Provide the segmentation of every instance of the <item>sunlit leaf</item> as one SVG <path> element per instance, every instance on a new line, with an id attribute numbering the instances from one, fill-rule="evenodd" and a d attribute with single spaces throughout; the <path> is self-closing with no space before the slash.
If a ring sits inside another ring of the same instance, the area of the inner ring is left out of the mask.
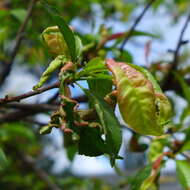
<path id="1" fill-rule="evenodd" d="M 114 77 L 114 83 L 116 87 L 117 91 L 117 100 L 119 107 L 119 109 L 123 119 L 130 128 L 137 132 L 141 134 L 150 135 L 161 136 L 164 132 L 164 128 L 165 122 L 169 120 L 171 112 L 171 107 L 169 102 L 166 96 L 157 89 L 157 87 L 151 79 L 138 69 L 132 66 L 132 64 L 128 64 L 123 62 L 117 62 L 112 59 L 106 59 L 107 66 L 112 73 Z"/>
<path id="2" fill-rule="evenodd" d="M 105 65 L 103 60 L 100 58 L 95 58 L 91 60 L 87 63 L 86 64 L 82 70 L 76 74 L 76 78 L 78 78 L 86 76 L 92 76 L 94 73 L 94 77 L 96 73 L 103 73 L 107 71 L 108 71 Z"/>
<path id="3" fill-rule="evenodd" d="M 27 14 L 27 11 L 24 9 L 14 9 L 10 11 L 10 14 L 13 16 L 21 23 L 23 22 Z"/>
<path id="4" fill-rule="evenodd" d="M 188 161 L 184 160 L 177 160 L 176 163 L 176 168 L 177 176 L 179 180 L 179 181 L 184 188 L 186 190 L 186 189 L 190 189 L 190 163 Z"/>
<path id="5" fill-rule="evenodd" d="M 150 175 L 152 167 L 150 166 L 152 165 L 147 165 L 147 166 L 138 172 L 136 176 L 134 176 L 132 182 L 130 183 L 131 185 L 131 190 L 139 190 L 140 187 L 144 180 Z"/>
<path id="6" fill-rule="evenodd" d="M 62 34 L 66 42 L 70 52 L 71 57 L 73 61 L 76 61 L 77 57 L 75 37 L 72 31 L 69 26 L 68 26 L 64 20 L 60 15 L 56 8 L 48 4 L 44 1 L 43 0 L 43 5 L 49 13 L 53 19 L 54 23 L 55 22 L 57 26 L 59 26 L 60 31 Z"/>

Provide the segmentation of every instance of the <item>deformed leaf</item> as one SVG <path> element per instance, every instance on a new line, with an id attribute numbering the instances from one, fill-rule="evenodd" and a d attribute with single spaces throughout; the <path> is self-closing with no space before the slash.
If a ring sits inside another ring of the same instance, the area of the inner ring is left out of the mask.
<path id="1" fill-rule="evenodd" d="M 51 75 L 55 70 L 61 68 L 59 67 L 63 66 L 66 61 L 68 61 L 68 58 L 63 55 L 60 55 L 58 56 L 51 62 L 46 70 L 45 70 L 40 78 L 40 80 L 37 85 L 36 84 L 33 88 L 33 90 L 35 90 L 39 88 L 49 79 Z"/>
<path id="2" fill-rule="evenodd" d="M 77 51 L 76 46 L 75 37 L 72 31 L 69 26 L 68 26 L 64 20 L 60 15 L 57 9 L 54 7 L 46 3 L 46 1 L 42 1 L 42 3 L 45 8 L 51 16 L 53 20 L 59 28 L 69 49 L 72 60 L 73 61 L 75 62 L 77 59 Z"/>
<path id="3" fill-rule="evenodd" d="M 179 180 L 179 181 L 184 188 L 184 189 L 188 189 L 186 190 L 190 189 L 190 163 L 188 161 L 184 160 L 177 160 L 176 163 L 176 168 L 177 176 Z"/>
<path id="4" fill-rule="evenodd" d="M 62 55 L 66 56 L 66 57 L 70 58 L 70 53 L 67 45 L 61 32 L 60 31 L 58 26 L 50 26 L 52 27 L 48 27 L 42 32 L 41 37 L 42 35 L 42 39 L 45 45 L 48 49 L 49 52 L 55 56 Z"/>
<path id="5" fill-rule="evenodd" d="M 162 107 L 163 101 L 159 101 L 158 106 L 156 103 L 157 97 L 154 86 L 151 81 L 147 78 L 145 74 L 139 71 L 128 64 L 120 62 L 116 62 L 111 59 L 107 59 L 107 65 L 109 69 L 114 75 L 114 82 L 116 86 L 117 90 L 117 99 L 120 111 L 122 116 L 124 120 L 129 126 L 131 128 L 135 131 L 141 134 L 158 136 L 164 134 L 162 123 L 159 122 L 163 120 L 169 116 L 165 112 L 167 106 L 165 108 L 166 102 Z M 159 95 L 162 96 L 161 92 Z M 164 115 L 161 117 L 159 116 Z"/>
<path id="6" fill-rule="evenodd" d="M 150 72 L 142 67 L 138 66 L 139 65 L 129 64 L 129 63 L 127 64 L 134 68 L 138 71 L 140 71 L 151 83 L 153 87 L 154 91 L 155 99 L 155 103 L 157 111 L 157 118 L 158 124 L 162 125 L 163 126 L 169 123 L 171 115 L 171 105 L 167 97 L 165 96 L 156 80 Z"/>

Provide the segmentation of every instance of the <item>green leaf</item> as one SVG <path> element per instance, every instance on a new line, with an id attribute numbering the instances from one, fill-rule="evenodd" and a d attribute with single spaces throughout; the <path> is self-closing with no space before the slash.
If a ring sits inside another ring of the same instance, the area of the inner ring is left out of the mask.
<path id="1" fill-rule="evenodd" d="M 74 34 L 70 28 L 66 23 L 62 17 L 60 15 L 57 9 L 54 7 L 48 4 L 44 1 L 42 1 L 42 3 L 45 8 L 51 16 L 53 20 L 59 28 L 69 49 L 72 60 L 73 61 L 75 62 L 77 59 L 77 53 L 76 42 Z M 78 44 L 77 46 L 79 46 Z"/>
<path id="2" fill-rule="evenodd" d="M 24 20 L 27 14 L 27 11 L 23 9 L 14 9 L 10 11 L 10 14 L 15 17 L 18 21 L 22 23 Z"/>
<path id="3" fill-rule="evenodd" d="M 35 136 L 33 132 L 30 128 L 28 128 L 21 123 L 5 123 L 7 124 L 3 124 L 2 128 L 0 130 L 0 139 L 9 140 L 17 139 L 18 137 L 20 138 L 24 138 L 30 141 L 31 141 L 35 140 Z"/>
<path id="4" fill-rule="evenodd" d="M 110 156 L 111 165 L 113 166 L 115 162 L 115 158 L 116 160 L 118 157 L 118 152 L 119 152 L 122 140 L 122 137 L 120 128 L 120 124 L 113 111 L 109 105 L 103 100 L 103 98 L 97 95 L 86 89 L 82 88 L 85 93 L 89 98 L 97 112 L 98 115 L 103 128 L 103 129 L 105 136 L 105 140 L 107 151 L 107 152 Z"/>
<path id="5" fill-rule="evenodd" d="M 107 74 L 101 73 L 97 73 L 90 76 L 82 77 L 79 77 L 81 78 L 77 80 L 89 80 L 87 81 L 92 80 L 97 79 L 95 80 L 105 79 L 111 81 L 112 81 L 112 76 Z"/>
<path id="6" fill-rule="evenodd" d="M 189 116 L 190 116 L 190 107 L 188 106 L 184 108 L 182 113 L 180 117 L 180 121 L 183 122 L 184 122 L 185 119 Z"/>
<path id="7" fill-rule="evenodd" d="M 153 139 L 151 142 L 150 147 L 149 145 L 148 158 L 151 163 L 152 163 L 161 155 L 162 155 L 164 149 L 165 143 L 165 139 Z"/>
<path id="8" fill-rule="evenodd" d="M 60 68 L 62 65 L 64 63 L 69 60 L 68 59 L 65 55 L 60 55 L 58 56 L 51 62 L 46 70 L 45 70 L 40 78 L 40 80 L 33 88 L 33 90 L 35 90 L 41 87 L 50 77 L 53 72 L 55 72 L 55 70 Z"/>
<path id="9" fill-rule="evenodd" d="M 106 96 L 107 94 L 111 92 L 112 88 L 112 81 L 109 79 L 96 79 L 96 76 L 95 79 L 86 81 L 88 82 L 89 89 L 93 90 L 95 93 L 102 97 Z M 104 71 L 106 68 L 104 62 L 101 58 L 95 58 L 93 59 L 87 64 L 86 69 L 89 73 L 90 70 L 94 71 L 100 68 L 103 68 Z M 107 76 L 105 75 L 109 76 L 107 71 L 105 71 L 102 75 Z"/>
<path id="10" fill-rule="evenodd" d="M 79 149 L 79 154 L 83 155 L 83 154 L 87 156 L 98 156 L 104 154 L 105 150 L 105 145 L 104 141 L 101 137 L 101 134 L 99 129 L 97 128 L 85 127 L 87 128 L 81 128 L 80 132 Z"/>
<path id="11" fill-rule="evenodd" d="M 104 63 L 105 63 L 102 59 L 97 57 L 98 58 L 94 58 L 87 63 L 86 64 L 84 68 L 82 69 L 84 70 L 82 70 L 76 74 L 76 78 L 80 78 L 81 77 L 94 75 L 94 77 L 96 73 L 103 73 L 107 71 L 108 71 Z"/>
<path id="12" fill-rule="evenodd" d="M 147 165 L 147 166 L 138 172 L 137 175 L 136 174 L 132 180 L 131 185 L 131 190 L 139 190 L 140 187 L 144 180 L 150 176 L 151 170 L 152 169 L 151 165 Z"/>
<path id="13" fill-rule="evenodd" d="M 66 148 L 67 155 L 68 159 L 72 162 L 74 159 L 77 152 L 77 147 L 73 145 L 74 146 L 70 146 Z"/>
<path id="14" fill-rule="evenodd" d="M 45 126 L 44 125 L 41 129 L 40 127 L 39 133 L 42 135 L 51 133 L 52 129 L 52 126 L 47 126 L 49 125 Z"/>
<path id="15" fill-rule="evenodd" d="M 183 146 L 180 150 L 179 152 L 189 151 L 190 149 L 190 140 L 186 140 L 188 141 L 185 141 Z"/>
<path id="16" fill-rule="evenodd" d="M 153 5 L 153 9 L 156 11 L 162 4 L 164 1 L 165 0 L 157 0 Z"/>
<path id="17" fill-rule="evenodd" d="M 83 50 L 83 47 L 81 39 L 80 40 L 79 36 L 75 35 L 75 37 L 74 35 L 75 39 L 76 53 L 76 58 L 78 58 L 81 54 Z"/>
<path id="18" fill-rule="evenodd" d="M 125 50 L 121 52 L 120 56 L 120 60 L 117 61 L 122 61 L 130 63 L 134 62 L 133 61 L 133 57 L 131 53 L 129 51 Z"/>
<path id="19" fill-rule="evenodd" d="M 154 38 L 159 38 L 159 36 L 155 34 L 153 34 L 149 32 L 142 31 L 138 30 L 135 30 L 132 35 L 133 36 L 146 36 Z"/>
<path id="20" fill-rule="evenodd" d="M 8 32 L 9 32 L 7 27 L 1 27 L 0 30 L 0 41 L 1 43 L 6 40 L 7 36 L 8 36 Z"/>
<path id="21" fill-rule="evenodd" d="M 0 171 L 4 169 L 8 164 L 8 161 L 4 152 L 2 148 L 0 146 Z"/>
<path id="22" fill-rule="evenodd" d="M 175 76 L 176 80 L 177 79 L 181 86 L 183 91 L 183 93 L 185 97 L 189 104 L 190 104 L 190 89 L 188 85 L 185 81 L 184 78 L 177 73 L 175 72 L 173 72 Z"/>
<path id="23" fill-rule="evenodd" d="M 95 93 L 102 97 L 104 97 L 109 93 L 111 92 L 112 88 L 112 81 L 107 79 L 95 79 L 93 80 L 88 80 L 88 83 L 89 89 L 93 90 Z"/>
<path id="24" fill-rule="evenodd" d="M 176 163 L 176 168 L 177 176 L 179 180 L 179 181 L 184 188 L 185 189 L 190 189 L 190 163 L 188 161 L 184 160 L 177 160 Z"/>
<path id="25" fill-rule="evenodd" d="M 64 135 L 64 147 L 66 151 L 68 159 L 71 161 L 73 160 L 77 152 L 77 144 L 73 141 L 72 136 L 70 133 L 66 133 L 62 134 Z"/>

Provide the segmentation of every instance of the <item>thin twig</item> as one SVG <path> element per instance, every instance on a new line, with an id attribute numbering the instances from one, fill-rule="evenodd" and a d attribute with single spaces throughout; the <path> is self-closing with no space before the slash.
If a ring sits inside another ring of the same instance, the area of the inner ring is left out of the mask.
<path id="1" fill-rule="evenodd" d="M 38 113 L 42 111 L 37 110 L 39 111 L 30 110 L 32 111 L 26 110 L 18 110 L 20 111 L 9 112 L 11 113 L 6 113 L 0 116 L 0 124 L 3 123 L 7 122 L 11 122 L 20 121 L 30 116 L 33 116 Z M 43 111 L 44 113 L 44 110 Z"/>
<path id="2" fill-rule="evenodd" d="M 24 103 L 9 103 L 11 104 L 6 104 L 2 106 L 6 108 L 11 108 L 23 110 L 30 110 L 28 111 L 32 110 L 37 111 L 44 110 L 48 111 L 49 110 L 55 110 L 57 109 L 57 105 L 54 105 L 42 103 L 36 103 L 32 104 Z"/>
<path id="3" fill-rule="evenodd" d="M 179 58 L 180 48 L 181 50 L 182 45 L 187 44 L 185 43 L 184 43 L 183 39 L 184 35 L 189 23 L 190 19 L 190 13 L 189 13 L 185 22 L 180 33 L 179 38 L 177 43 L 176 48 L 174 51 L 174 57 L 172 62 L 171 65 L 170 71 L 172 71 L 176 70 L 178 64 Z M 170 73 L 166 76 L 164 81 L 162 85 L 161 85 L 163 90 L 167 89 L 168 85 L 171 85 L 171 81 L 173 77 L 171 76 L 173 76 L 172 72 L 168 72 Z"/>
<path id="4" fill-rule="evenodd" d="M 34 91 L 30 91 L 21 95 L 13 97 L 5 96 L 5 98 L 0 99 L 0 105 L 1 105 L 11 102 L 19 101 L 26 98 L 39 94 L 54 88 L 58 88 L 60 83 L 58 82 L 55 83 L 46 87 L 43 87 L 38 89 Z"/>
<path id="5" fill-rule="evenodd" d="M 189 14 L 182 28 L 179 38 L 177 43 L 176 50 L 173 52 L 175 52 L 174 54 L 173 65 L 171 65 L 175 68 L 177 66 L 178 62 L 179 52 L 181 47 L 184 43 L 183 42 L 183 37 L 188 26 L 190 19 L 190 14 Z"/>
<path id="6" fill-rule="evenodd" d="M 29 117 L 30 116 L 34 116 L 35 114 L 42 113 L 46 113 L 50 111 L 54 111 L 58 109 L 58 106 L 54 105 L 44 104 L 32 104 L 14 103 L 9 103 L 11 104 L 6 104 L 1 107 L 10 108 L 11 108 L 11 111 L 10 111 L 6 113 L 0 114 L 0 123 L 7 122 L 12 122 L 20 120 L 23 120 Z M 13 112 L 12 109 L 16 109 L 16 111 L 14 110 Z"/>
<path id="7" fill-rule="evenodd" d="M 35 4 L 37 1 L 38 0 L 31 0 L 28 7 L 27 14 L 17 33 L 15 45 L 10 56 L 9 55 L 10 59 L 8 62 L 7 61 L 1 73 L 0 78 L 0 85 L 2 85 L 6 78 L 9 74 L 11 70 L 11 68 L 14 62 L 14 60 L 19 50 L 19 48 L 21 44 L 23 38 L 23 34 L 26 28 L 28 22 L 32 14 L 33 9 Z"/>
<path id="8" fill-rule="evenodd" d="M 127 34 L 122 44 L 121 43 L 120 52 L 122 53 L 124 49 L 124 47 L 133 33 L 135 29 L 143 17 L 147 11 L 156 0 L 150 0 L 144 8 L 140 15 L 138 16 L 131 28 Z"/>

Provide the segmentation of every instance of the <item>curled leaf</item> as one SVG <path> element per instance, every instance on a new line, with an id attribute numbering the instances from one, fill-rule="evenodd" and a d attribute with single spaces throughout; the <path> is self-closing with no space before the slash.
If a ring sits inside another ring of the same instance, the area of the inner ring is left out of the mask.
<path id="1" fill-rule="evenodd" d="M 47 28 L 43 31 L 42 36 L 43 40 L 46 45 L 47 46 L 50 53 L 56 56 L 59 55 L 64 55 L 69 57 L 69 50 L 63 36 L 59 30 L 58 26 L 52 26 Z"/>
<path id="2" fill-rule="evenodd" d="M 158 136 L 163 134 L 164 130 L 163 126 L 167 123 L 170 116 L 171 111 L 170 104 L 166 96 L 162 92 L 152 75 L 145 70 L 140 69 L 135 66 L 121 62 L 116 62 L 112 59 L 108 59 L 106 64 L 109 70 L 113 73 L 114 77 L 114 82 L 116 86 L 117 90 L 117 100 L 119 107 L 120 111 L 124 121 L 135 131 L 141 134 L 148 135 L 153 135 Z"/>
<path id="3" fill-rule="evenodd" d="M 33 90 L 35 90 L 39 88 L 49 79 L 51 75 L 55 70 L 60 68 L 60 67 L 64 65 L 67 60 L 67 59 L 64 55 L 60 55 L 58 56 L 51 62 L 46 70 L 45 70 L 40 78 L 40 80 L 37 85 L 36 84 L 33 88 Z"/>

